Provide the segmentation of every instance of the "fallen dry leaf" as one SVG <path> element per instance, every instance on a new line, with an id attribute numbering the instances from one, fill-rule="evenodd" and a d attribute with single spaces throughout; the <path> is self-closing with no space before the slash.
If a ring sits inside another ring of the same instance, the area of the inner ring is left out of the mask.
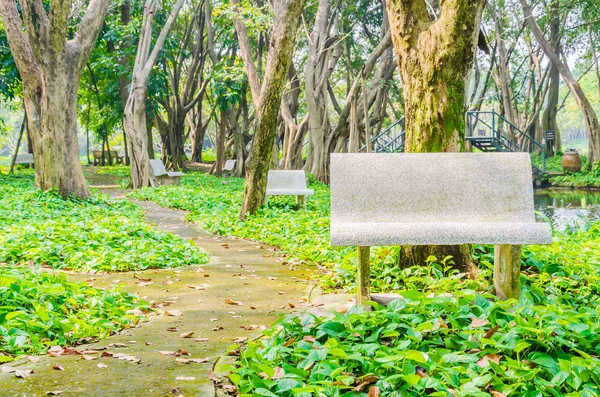
<path id="1" fill-rule="evenodd" d="M 14 372 L 16 377 L 19 378 L 26 378 L 30 376 L 34 371 L 29 369 L 25 369 L 23 370 L 15 370 Z"/>
<path id="2" fill-rule="evenodd" d="M 53 364 L 52 367 L 55 370 L 60 370 L 60 371 L 64 370 L 64 367 L 60 366 L 62 365 L 57 364 Z"/>
<path id="3" fill-rule="evenodd" d="M 480 327 L 484 326 L 488 324 L 488 320 L 486 319 L 473 318 L 471 324 L 472 327 Z"/>
<path id="4" fill-rule="evenodd" d="M 499 330 L 499 326 L 497 325 L 491 329 L 487 331 L 484 335 L 484 338 L 489 339 Z"/>
<path id="5" fill-rule="evenodd" d="M 117 358 L 117 359 L 131 362 L 135 364 L 137 364 L 141 362 L 141 359 L 134 356 L 129 355 L 122 353 L 116 353 L 118 354 L 113 354 L 113 358 Z"/>
<path id="6" fill-rule="evenodd" d="M 180 338 L 192 338 L 194 334 L 194 332 L 185 332 L 180 335 Z"/>
<path id="7" fill-rule="evenodd" d="M 491 390 L 490 393 L 493 397 L 506 397 L 506 395 L 500 392 L 493 390 Z"/>
<path id="8" fill-rule="evenodd" d="M 61 356 L 63 354 L 64 350 L 62 347 L 58 346 L 52 346 L 48 351 L 48 355 L 55 357 Z"/>
<path id="9" fill-rule="evenodd" d="M 88 361 L 93 360 L 95 360 L 99 357 L 88 355 L 84 355 L 86 354 L 82 355 L 81 359 L 83 359 Z"/>
<path id="10" fill-rule="evenodd" d="M 109 344 L 109 347 L 114 348 L 127 348 L 128 346 L 127 344 L 123 343 L 113 343 Z"/>
<path id="11" fill-rule="evenodd" d="M 176 380 L 189 380 L 191 381 L 197 379 L 194 377 L 188 377 L 182 376 L 178 376 L 177 375 Z"/>
<path id="12" fill-rule="evenodd" d="M 371 376 L 366 376 L 362 379 L 360 384 L 357 385 L 354 389 L 354 391 L 359 392 L 363 391 L 366 387 L 376 382 L 377 382 L 378 378 L 377 376 L 369 375 Z"/>
<path id="13" fill-rule="evenodd" d="M 213 371 L 209 371 L 208 376 L 209 379 L 214 382 L 218 384 L 221 383 L 221 380 L 215 375 Z"/>
<path id="14" fill-rule="evenodd" d="M 248 338 L 246 337 L 238 337 L 234 339 L 233 343 L 240 344 L 241 344 L 246 342 Z"/>
<path id="15" fill-rule="evenodd" d="M 187 285 L 187 288 L 197 290 L 206 290 L 206 287 L 193 285 Z"/>
<path id="16" fill-rule="evenodd" d="M 198 342 L 205 342 L 209 341 L 209 338 L 195 338 L 194 340 Z"/>
<path id="17" fill-rule="evenodd" d="M 133 277 L 138 280 L 142 282 L 147 282 L 151 281 L 151 278 L 145 278 L 141 277 L 136 274 L 135 273 Z"/>
<path id="18" fill-rule="evenodd" d="M 310 342 L 315 342 L 315 337 L 310 335 L 306 335 L 303 337 L 303 341 Z"/>
<path id="19" fill-rule="evenodd" d="M 192 359 L 178 358 L 177 357 L 176 362 L 185 364 L 194 363 L 205 363 L 209 361 L 211 359 L 207 358 L 197 359 Z"/>
<path id="20" fill-rule="evenodd" d="M 52 391 L 49 391 L 45 394 L 51 396 L 63 394 L 64 392 L 64 390 L 56 390 Z"/>
<path id="21" fill-rule="evenodd" d="M 279 278 L 275 277 L 267 277 L 268 280 L 273 280 L 271 281 L 276 280 Z"/>
<path id="22" fill-rule="evenodd" d="M 170 327 L 166 329 L 168 330 L 166 331 L 171 332 L 177 332 L 179 330 L 178 327 Z"/>
<path id="23" fill-rule="evenodd" d="M 273 376 L 271 378 L 272 380 L 277 379 L 281 379 L 285 374 L 283 368 L 279 367 L 275 367 Z"/>
<path id="24" fill-rule="evenodd" d="M 29 355 L 25 357 L 29 362 L 33 363 L 37 363 L 39 361 L 39 357 L 31 356 Z"/>
<path id="25" fill-rule="evenodd" d="M 492 361 L 497 364 L 501 363 L 500 362 L 501 356 L 500 356 L 496 354 L 487 354 L 478 361 L 477 360 L 477 365 L 481 367 L 482 368 L 489 366 L 489 362 Z"/>
<path id="26" fill-rule="evenodd" d="M 243 304 L 243 303 L 235 301 L 230 299 L 226 299 L 225 302 L 226 304 L 233 305 L 242 306 Z"/>
<path id="27" fill-rule="evenodd" d="M 169 285 L 174 284 L 174 282 L 170 280 L 164 280 L 162 284 L 165 285 Z"/>
<path id="28" fill-rule="evenodd" d="M 378 397 L 380 393 L 380 389 L 376 386 L 373 386 L 369 388 L 368 397 Z"/>
<path id="29" fill-rule="evenodd" d="M 168 316 L 173 316 L 178 317 L 183 315 L 183 313 L 181 311 L 177 310 L 171 310 L 169 311 L 165 311 L 165 315 Z"/>

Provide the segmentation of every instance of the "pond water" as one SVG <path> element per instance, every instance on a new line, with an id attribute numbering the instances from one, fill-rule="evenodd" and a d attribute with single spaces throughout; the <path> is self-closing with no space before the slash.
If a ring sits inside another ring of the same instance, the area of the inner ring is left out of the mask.
<path id="1" fill-rule="evenodd" d="M 534 192 L 534 201 L 536 211 L 540 212 L 550 219 L 554 228 L 558 230 L 573 229 L 584 227 L 588 223 L 600 220 L 600 191 L 586 190 L 556 189 L 536 189 Z"/>

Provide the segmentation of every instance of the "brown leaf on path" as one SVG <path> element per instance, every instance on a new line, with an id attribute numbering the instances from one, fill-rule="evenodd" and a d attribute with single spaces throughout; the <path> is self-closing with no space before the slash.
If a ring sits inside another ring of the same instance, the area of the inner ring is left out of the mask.
<path id="1" fill-rule="evenodd" d="M 226 304 L 233 305 L 242 306 L 243 304 L 243 303 L 235 301 L 230 299 L 226 299 L 225 302 Z"/>
<path id="2" fill-rule="evenodd" d="M 114 348 L 127 348 L 128 346 L 127 344 L 123 343 L 113 343 L 109 344 L 109 347 Z"/>
<path id="3" fill-rule="evenodd" d="M 197 290 L 206 290 L 206 287 L 202 286 L 191 285 L 187 285 L 187 288 Z"/>
<path id="4" fill-rule="evenodd" d="M 184 364 L 195 363 L 205 363 L 209 361 L 210 359 L 211 358 L 194 359 L 176 358 L 176 362 Z"/>
<path id="5" fill-rule="evenodd" d="M 179 330 L 178 327 L 170 327 L 166 329 L 168 330 L 166 331 L 171 332 L 177 332 Z"/>
<path id="6" fill-rule="evenodd" d="M 192 331 L 190 332 L 186 332 L 181 334 L 180 337 L 181 338 L 192 338 L 194 334 L 194 332 Z"/>
<path id="7" fill-rule="evenodd" d="M 273 281 L 273 280 L 277 280 L 279 278 L 275 277 L 267 277 L 267 279 Z"/>
<path id="8" fill-rule="evenodd" d="M 486 325 L 489 323 L 487 319 L 485 319 L 473 318 L 471 324 L 469 324 L 473 327 L 481 327 Z"/>
<path id="9" fill-rule="evenodd" d="M 484 338 L 489 339 L 499 330 L 499 326 L 497 325 L 495 326 L 489 330 L 484 334 Z"/>
<path id="10" fill-rule="evenodd" d="M 140 281 L 141 282 L 150 282 L 151 280 L 151 278 L 145 278 L 141 277 L 136 274 L 134 274 L 133 278 L 134 278 Z"/>
<path id="11" fill-rule="evenodd" d="M 177 375 L 176 380 L 187 380 L 192 381 L 196 379 L 195 377 L 188 377 L 182 376 L 178 376 Z"/>
<path id="12" fill-rule="evenodd" d="M 101 357 L 113 357 L 113 353 L 108 351 L 104 351 L 101 355 Z"/>
<path id="13" fill-rule="evenodd" d="M 127 354 L 121 353 L 116 353 L 118 354 L 113 354 L 113 358 L 117 358 L 117 359 L 131 362 L 135 364 L 139 364 L 141 361 L 141 359 Z"/>
<path id="14" fill-rule="evenodd" d="M 15 370 L 14 372 L 16 377 L 19 378 L 26 378 L 30 376 L 34 371 L 29 369 L 25 369 L 23 370 Z"/>
<path id="15" fill-rule="evenodd" d="M 169 285 L 174 284 L 174 282 L 170 280 L 164 280 L 162 284 L 165 285 Z"/>
<path id="16" fill-rule="evenodd" d="M 194 340 L 198 342 L 205 342 L 209 341 L 209 338 L 195 338 Z"/>
<path id="17" fill-rule="evenodd" d="M 258 307 L 255 306 L 249 306 L 250 309 L 254 310 Z"/>
<path id="18" fill-rule="evenodd" d="M 217 326 L 213 328 L 212 327 L 212 331 L 219 331 L 224 329 L 225 328 L 221 326 Z"/>
<path id="19" fill-rule="evenodd" d="M 369 388 L 368 397 L 379 397 L 380 391 L 380 390 L 377 386 L 373 386 Z"/>
<path id="20" fill-rule="evenodd" d="M 246 337 L 238 337 L 234 339 L 233 343 L 240 344 L 241 344 L 246 342 L 248 338 Z"/>
<path id="21" fill-rule="evenodd" d="M 180 349 L 176 351 L 159 351 L 160 354 L 165 355 L 174 356 L 189 355 L 189 353 L 187 350 L 183 349 Z"/>
<path id="22" fill-rule="evenodd" d="M 81 356 L 81 359 L 83 359 L 88 361 L 93 360 L 95 360 L 99 357 L 94 356 L 86 355 L 85 354 Z"/>
<path id="23" fill-rule="evenodd" d="M 166 311 L 163 313 L 167 316 L 173 316 L 178 317 L 183 315 L 183 313 L 181 311 L 177 310 L 168 310 L 170 311 Z"/>
<path id="24" fill-rule="evenodd" d="M 25 357 L 28 361 L 32 363 L 36 363 L 38 362 L 40 358 L 35 356 L 33 356 L 29 355 Z"/>
<path id="25" fill-rule="evenodd" d="M 501 357 L 500 355 L 494 354 L 487 354 L 478 361 L 477 360 L 477 365 L 481 367 L 482 368 L 489 366 L 489 362 L 492 361 L 497 364 L 499 365 Z"/>
<path id="26" fill-rule="evenodd" d="M 363 391 L 366 387 L 367 386 L 377 382 L 378 378 L 378 377 L 373 375 L 369 375 L 364 377 L 361 381 L 361 383 L 354 388 L 354 391 L 359 392 Z"/>
<path id="27" fill-rule="evenodd" d="M 216 384 L 220 384 L 221 382 L 221 380 L 215 375 L 213 371 L 209 371 L 208 376 L 209 380 L 210 380 L 216 383 Z"/>
<path id="28" fill-rule="evenodd" d="M 64 370 L 64 367 L 60 366 L 62 365 L 57 364 L 53 364 L 52 367 L 55 370 L 60 370 L 60 371 Z"/>
<path id="29" fill-rule="evenodd" d="M 50 391 L 46 392 L 46 395 L 52 396 L 59 395 L 64 393 L 64 390 L 53 390 L 55 391 Z"/>
<path id="30" fill-rule="evenodd" d="M 2 373 L 11 373 L 16 371 L 17 369 L 13 367 L 7 366 L 9 365 L 5 365 L 0 367 Z"/>

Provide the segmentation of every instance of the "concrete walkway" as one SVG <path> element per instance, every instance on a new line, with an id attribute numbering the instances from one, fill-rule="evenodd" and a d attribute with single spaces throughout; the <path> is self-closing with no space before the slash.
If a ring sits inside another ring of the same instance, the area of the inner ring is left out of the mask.
<path id="1" fill-rule="evenodd" d="M 211 255 L 211 263 L 198 267 L 192 267 L 99 275 L 72 274 L 72 279 L 87 280 L 99 288 L 117 284 L 157 305 L 158 314 L 139 327 L 131 329 L 94 344 L 77 347 L 77 350 L 98 349 L 99 353 L 90 353 L 87 360 L 78 355 L 43 356 L 35 364 L 25 360 L 8 365 L 22 369 L 34 369 L 34 373 L 23 379 L 16 378 L 14 373 L 0 374 L 0 396 L 45 396 L 54 391 L 63 396 L 213 396 L 215 392 L 208 375 L 215 360 L 223 354 L 236 338 L 254 338 L 260 335 L 260 326 L 267 326 L 277 319 L 276 313 L 288 313 L 295 310 L 304 310 L 302 306 L 312 286 L 307 280 L 311 272 L 307 266 L 293 265 L 265 246 L 241 240 L 215 237 L 184 221 L 184 213 L 162 208 L 152 203 L 139 202 L 147 211 L 148 219 L 162 229 L 192 241 Z M 102 356 L 102 352 L 121 353 L 123 359 Z M 178 352 L 185 354 L 177 356 L 161 354 L 160 352 Z M 181 363 L 181 360 L 198 359 L 198 362 Z M 191 338 L 182 338 L 182 334 L 192 332 Z"/>

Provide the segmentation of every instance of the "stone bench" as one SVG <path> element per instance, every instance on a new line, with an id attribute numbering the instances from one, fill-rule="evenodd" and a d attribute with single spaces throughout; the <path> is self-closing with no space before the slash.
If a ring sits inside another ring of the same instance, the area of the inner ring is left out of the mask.
<path id="1" fill-rule="evenodd" d="M 230 177 L 235 171 L 237 160 L 227 160 L 223 168 L 221 173 L 222 177 Z"/>
<path id="2" fill-rule="evenodd" d="M 150 161 L 151 166 L 154 175 L 162 185 L 167 185 L 171 184 L 180 185 L 180 177 L 184 175 L 182 172 L 168 172 L 165 167 L 161 160 L 155 159 Z"/>
<path id="3" fill-rule="evenodd" d="M 546 223 L 536 223 L 534 214 L 532 169 L 529 155 L 524 153 L 407 153 L 403 154 L 331 154 L 331 246 L 358 246 L 358 305 L 370 299 L 369 258 L 370 246 L 419 245 L 494 244 L 495 257 L 493 282 L 497 296 L 502 299 L 518 297 L 520 293 L 521 244 L 552 244 L 551 226 Z"/>
<path id="4" fill-rule="evenodd" d="M 305 197 L 314 194 L 313 190 L 307 188 L 306 175 L 303 170 L 271 170 L 268 172 L 265 202 L 265 206 L 268 206 L 268 196 L 285 195 L 295 195 L 297 204 L 305 205 Z"/>
<path id="5" fill-rule="evenodd" d="M 34 164 L 34 159 L 33 154 L 29 153 L 26 153 L 22 154 L 17 154 L 15 161 L 15 164 Z"/>

